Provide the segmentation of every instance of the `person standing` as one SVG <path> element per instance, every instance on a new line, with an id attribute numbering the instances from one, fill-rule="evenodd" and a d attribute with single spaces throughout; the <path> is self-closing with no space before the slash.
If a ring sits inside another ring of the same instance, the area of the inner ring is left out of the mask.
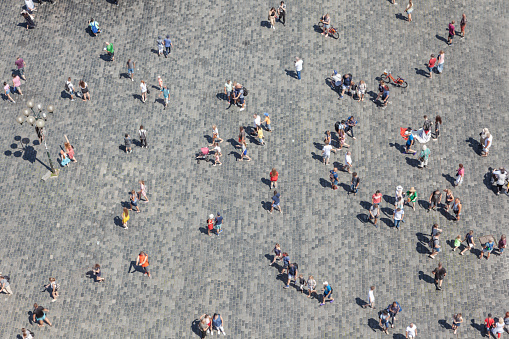
<path id="1" fill-rule="evenodd" d="M 211 325 L 212 327 L 212 321 L 211 317 L 207 314 L 203 314 L 199 319 L 199 324 L 198 326 L 201 332 L 201 334 L 200 332 L 201 338 L 205 338 L 207 335 L 208 334 L 212 334 Z"/>
<path id="2" fill-rule="evenodd" d="M 310 298 L 313 293 L 316 294 L 316 281 L 315 281 L 313 276 L 311 274 L 308 278 L 307 283 L 308 293 L 307 297 Z"/>
<path id="3" fill-rule="evenodd" d="M 414 212 L 415 210 L 415 205 L 417 197 L 417 193 L 414 187 L 411 187 L 409 191 L 406 192 L 407 202 L 410 206 L 410 202 Z"/>
<path id="4" fill-rule="evenodd" d="M 442 194 L 439 189 L 435 189 L 430 196 L 429 200 L 429 204 L 428 213 L 432 208 L 435 212 L 436 210 L 436 208 L 440 205 Z"/>
<path id="5" fill-rule="evenodd" d="M 24 73 L 24 68 L 26 65 L 26 64 L 23 59 L 19 56 L 18 56 L 15 62 L 16 68 L 17 66 L 18 73 L 21 78 L 26 81 L 25 72 Z"/>
<path id="6" fill-rule="evenodd" d="M 343 170 L 348 172 L 349 173 L 353 173 L 351 172 L 352 164 L 351 153 L 349 150 L 345 155 L 345 165 L 343 166 Z"/>
<path id="7" fill-rule="evenodd" d="M 274 208 L 277 208 L 282 215 L 282 210 L 280 206 L 280 196 L 281 194 L 276 191 L 274 191 L 274 194 L 272 198 L 272 202 L 271 209 L 267 212 L 271 214 L 273 213 Z"/>
<path id="8" fill-rule="evenodd" d="M 388 334 L 389 322 L 389 314 L 387 310 L 383 310 L 380 314 L 379 319 L 379 325 L 383 331 L 384 333 Z"/>
<path id="9" fill-rule="evenodd" d="M 270 173 L 269 172 L 270 180 L 270 185 L 269 189 L 277 188 L 277 184 L 278 176 L 279 175 L 276 169 L 274 168 L 273 167 Z"/>
<path id="10" fill-rule="evenodd" d="M 449 31 L 448 40 L 447 42 L 450 47 L 452 44 L 452 40 L 455 34 L 455 28 L 454 26 L 455 22 L 454 20 L 449 23 L 448 28 Z"/>
<path id="11" fill-rule="evenodd" d="M 303 60 L 298 57 L 296 57 L 295 62 L 294 60 L 297 76 L 298 80 L 301 80 L 301 73 L 303 65 Z"/>
<path id="12" fill-rule="evenodd" d="M 166 39 L 165 37 L 164 41 L 165 50 L 164 53 L 166 59 L 171 52 L 172 44 L 172 42 L 169 35 L 166 35 Z"/>
<path id="13" fill-rule="evenodd" d="M 286 4 L 283 2 L 285 1 L 281 1 L 280 5 L 278 8 L 279 21 L 285 26 L 286 20 Z"/>
<path id="14" fill-rule="evenodd" d="M 387 106 L 389 102 L 388 100 L 390 96 L 390 90 L 388 86 L 386 85 L 385 84 L 384 88 L 381 99 L 382 99 L 381 104 L 382 102 L 382 109 L 386 109 Z"/>
<path id="15" fill-rule="evenodd" d="M 4 91 L 5 95 L 11 102 L 16 103 L 12 98 L 10 95 L 11 91 L 10 89 L 10 85 L 5 82 L 4 83 Z"/>
<path id="16" fill-rule="evenodd" d="M 241 107 L 239 111 L 243 111 L 245 108 L 244 87 L 241 84 L 237 83 L 234 88 L 235 88 L 234 93 L 235 93 L 234 100 L 235 104 L 237 104 L 237 100 L 241 105 Z"/>
<path id="17" fill-rule="evenodd" d="M 462 314 L 460 313 L 456 313 L 458 314 L 453 315 L 453 320 L 452 324 L 453 334 L 456 334 L 458 329 L 463 321 Z"/>
<path id="18" fill-rule="evenodd" d="M 438 140 L 440 133 L 440 128 L 442 124 L 442 120 L 441 116 L 437 115 L 435 121 L 435 132 L 433 140 L 436 141 Z"/>
<path id="19" fill-rule="evenodd" d="M 414 135 L 413 135 L 411 127 L 408 127 L 406 131 L 406 133 L 408 136 L 406 143 L 405 152 L 405 153 L 409 154 L 410 153 L 415 155 L 416 153 L 416 151 L 410 148 L 414 145 L 415 141 Z"/>
<path id="20" fill-rule="evenodd" d="M 354 136 L 353 129 L 358 123 L 355 119 L 354 116 L 351 116 L 347 119 L 346 124 L 344 130 L 347 135 L 349 131 L 351 136 L 353 140 L 356 140 L 356 137 Z"/>
<path id="21" fill-rule="evenodd" d="M 368 302 L 363 305 L 363 308 L 369 307 L 373 309 L 374 308 L 375 298 L 374 294 L 375 286 L 371 286 L 369 291 L 368 294 Z"/>
<path id="22" fill-rule="evenodd" d="M 455 186 L 460 186 L 462 184 L 464 176 L 464 169 L 463 164 L 459 164 L 459 168 L 458 168 L 456 177 Z"/>
<path id="23" fill-rule="evenodd" d="M 499 317 L 497 322 L 492 330 L 492 332 L 493 336 L 497 335 L 497 338 L 500 339 L 502 333 L 504 333 L 504 321 L 502 317 Z"/>
<path id="24" fill-rule="evenodd" d="M 400 208 L 398 208 L 393 212 L 393 216 L 394 226 L 395 226 L 397 230 L 399 230 L 400 224 L 400 223 L 405 221 L 403 221 L 404 215 L 404 210 Z"/>
<path id="25" fill-rule="evenodd" d="M 159 35 L 156 41 L 156 42 L 158 49 L 158 57 L 159 57 L 163 54 L 164 46 L 163 38 L 160 36 Z"/>
<path id="26" fill-rule="evenodd" d="M 20 88 L 21 84 L 21 81 L 19 76 L 15 74 L 12 74 L 13 88 L 13 92 L 18 92 L 22 97 L 23 95 L 23 94 Z"/>
<path id="27" fill-rule="evenodd" d="M 243 146 L 242 145 L 246 140 L 246 134 L 243 126 L 240 126 L 239 129 L 238 142 L 239 146 Z M 237 146 L 236 144 L 235 148 Z"/>
<path id="28" fill-rule="evenodd" d="M 140 214 L 140 209 L 138 208 L 138 204 L 139 200 L 137 195 L 134 189 L 130 193 L 130 209 L 128 210 L 136 210 L 138 214 L 139 212 Z"/>
<path id="29" fill-rule="evenodd" d="M 33 339 L 34 337 L 34 333 L 29 330 L 27 330 L 24 328 L 22 328 L 21 331 L 22 339 Z"/>
<path id="30" fill-rule="evenodd" d="M 132 81 L 134 81 L 133 77 L 134 75 L 135 62 L 130 59 L 128 59 L 126 66 L 128 70 L 128 73 Z"/>
<path id="31" fill-rule="evenodd" d="M 447 212 L 452 205 L 453 205 L 454 201 L 454 196 L 451 190 L 449 189 L 444 189 L 445 195 L 446 193 L 445 204 L 445 209 Z"/>
<path id="32" fill-rule="evenodd" d="M 7 277 L 0 275 L 0 293 L 3 292 L 9 295 L 12 295 L 13 293 L 11 289 L 10 284 L 7 278 Z"/>
<path id="33" fill-rule="evenodd" d="M 140 125 L 139 131 L 138 131 L 140 139 L 140 143 L 142 148 L 146 148 L 148 147 L 147 144 L 146 135 L 147 131 L 145 130 L 143 125 Z"/>
<path id="34" fill-rule="evenodd" d="M 75 91 L 71 78 L 70 76 L 66 82 L 66 86 L 70 95 L 71 99 L 71 101 L 75 101 L 74 97 Z"/>
<path id="35" fill-rule="evenodd" d="M 139 182 L 140 186 L 140 191 L 138 192 L 138 196 L 141 202 L 142 197 L 143 198 L 145 199 L 143 201 L 147 203 L 149 202 L 149 200 L 147 196 L 146 190 L 146 186 L 144 180 L 140 180 Z"/>
<path id="36" fill-rule="evenodd" d="M 270 117 L 268 113 L 264 113 L 265 119 L 264 117 L 265 128 L 268 132 L 272 132 L 271 126 L 271 122 Z"/>
<path id="37" fill-rule="evenodd" d="M 123 208 L 122 219 L 122 227 L 123 225 L 124 229 L 128 229 L 127 222 L 128 222 L 130 218 L 129 214 L 129 210 L 125 207 Z"/>
<path id="38" fill-rule="evenodd" d="M 231 106 L 232 95 L 233 85 L 231 81 L 232 80 L 227 80 L 224 86 L 224 93 L 226 96 Z"/>
<path id="39" fill-rule="evenodd" d="M 496 185 L 496 193 L 498 196 L 503 189 L 505 185 L 506 187 L 507 171 L 502 167 L 501 167 L 497 170 L 493 170 L 492 174 L 494 181 L 495 186 Z"/>
<path id="40" fill-rule="evenodd" d="M 460 255 L 464 255 L 464 252 L 468 251 L 466 250 L 471 250 L 475 246 L 473 234 L 473 230 L 470 230 L 466 235 L 464 240 L 462 241 L 465 242 L 466 242 L 466 246 L 460 253 Z"/>
<path id="41" fill-rule="evenodd" d="M 47 289 L 50 289 L 51 295 L 53 299 L 52 298 L 52 302 L 55 302 L 57 299 L 59 295 L 59 292 L 58 292 L 60 285 L 56 283 L 56 279 L 52 277 L 50 278 L 49 279 L 50 283 L 44 286 L 46 290 Z"/>
<path id="42" fill-rule="evenodd" d="M 163 86 L 160 90 L 159 96 L 160 96 L 162 92 L 164 99 L 164 107 L 163 109 L 165 110 L 168 104 L 170 96 L 170 92 L 167 86 Z"/>
<path id="43" fill-rule="evenodd" d="M 298 272 L 298 265 L 295 263 L 291 263 L 289 267 L 288 266 L 287 278 L 287 282 L 285 286 L 282 288 L 288 289 L 292 280 L 296 281 L 296 279 Z"/>
<path id="44" fill-rule="evenodd" d="M 337 168 L 335 166 L 331 171 L 330 169 L 330 173 L 329 177 L 331 182 L 331 187 L 333 190 L 337 190 L 338 188 L 339 183 L 338 176 Z"/>
<path id="45" fill-rule="evenodd" d="M 465 30 L 467 22 L 466 16 L 463 12 L 461 22 L 460 21 L 461 34 L 461 38 L 463 39 L 465 36 Z"/>
<path id="46" fill-rule="evenodd" d="M 380 214 L 379 204 L 372 204 L 369 211 L 370 215 L 369 214 L 369 219 L 373 222 L 374 226 L 378 228 L 378 226 L 377 224 Z"/>
<path id="47" fill-rule="evenodd" d="M 504 235 L 502 235 L 498 243 L 498 251 L 499 255 L 501 255 L 506 247 L 506 236 Z"/>
<path id="48" fill-rule="evenodd" d="M 430 154 L 431 154 L 431 152 L 426 145 L 423 145 L 422 148 L 419 158 L 420 163 L 418 167 L 422 169 L 422 168 L 427 167 Z"/>
<path id="49" fill-rule="evenodd" d="M 323 306 L 327 300 L 327 298 L 328 300 L 331 304 L 334 300 L 331 296 L 333 292 L 333 290 L 331 286 L 329 285 L 327 281 L 326 280 L 323 284 L 324 288 L 322 289 L 323 293 L 322 297 L 322 301 L 319 306 Z"/>
<path id="50" fill-rule="evenodd" d="M 91 100 L 88 86 L 86 82 L 82 80 L 80 80 L 79 83 L 80 89 L 83 95 L 83 99 L 81 100 L 86 101 L 88 97 L 89 102 Z"/>
<path id="51" fill-rule="evenodd" d="M 484 157 L 488 156 L 489 152 L 489 148 L 491 147 L 492 143 L 493 137 L 487 128 L 484 128 L 480 134 L 480 142 L 483 149 L 482 148 L 481 156 L 485 156 Z"/>
<path id="52" fill-rule="evenodd" d="M 126 153 L 130 153 L 132 152 L 131 143 L 131 139 L 128 133 L 126 133 L 124 139 L 125 149 Z"/>
<path id="53" fill-rule="evenodd" d="M 213 316 L 212 321 L 212 330 L 217 330 L 217 334 L 220 335 L 221 333 L 224 335 L 226 335 L 223 325 L 223 319 L 220 314 L 215 313 Z"/>
<path id="54" fill-rule="evenodd" d="M 159 88 L 160 91 L 163 87 L 163 81 L 160 75 L 159 77 L 158 75 L 157 80 Z"/>
<path id="55" fill-rule="evenodd" d="M 401 311 L 401 308 L 398 302 L 395 301 L 387 307 L 387 311 L 389 312 L 389 316 L 391 317 L 391 328 L 394 328 L 396 318 L 397 314 Z"/>
<path id="56" fill-rule="evenodd" d="M 275 29 L 275 23 L 276 15 L 276 11 L 274 7 L 272 7 L 269 11 L 268 15 L 268 19 L 270 23 L 270 29 L 271 27 L 274 31 Z"/>
<path id="57" fill-rule="evenodd" d="M 244 141 L 241 146 L 242 147 L 242 151 L 241 156 L 239 160 L 239 161 L 243 161 L 244 158 L 246 158 L 246 161 L 251 161 L 251 159 L 247 154 L 247 146 L 245 140 Z"/>
<path id="58" fill-rule="evenodd" d="M 437 60 L 434 54 L 431 54 L 430 58 L 428 62 L 427 68 L 429 73 L 429 78 L 432 79 L 432 77 L 434 70 L 435 64 Z"/>
<path id="59" fill-rule="evenodd" d="M 110 60 L 113 61 L 114 61 L 114 48 L 113 43 L 105 42 L 106 46 L 106 48 L 104 49 L 110 57 Z"/>
<path id="60" fill-rule="evenodd" d="M 220 233 L 223 232 L 222 226 L 223 220 L 223 218 L 219 212 L 218 212 L 216 217 L 215 220 L 215 225 L 214 227 L 216 231 L 217 236 L 219 236 Z"/>
<path id="61" fill-rule="evenodd" d="M 417 329 L 415 325 L 416 324 L 411 323 L 406 329 L 406 339 L 412 339 L 416 337 L 417 333 Z"/>
<path id="62" fill-rule="evenodd" d="M 351 187 L 351 191 L 354 195 L 355 196 L 356 196 L 360 182 L 360 178 L 358 176 L 357 172 L 354 172 L 352 175 Z M 350 192 L 348 193 L 349 195 L 350 193 Z"/>
<path id="63" fill-rule="evenodd" d="M 141 267 L 143 269 L 144 273 L 144 275 L 147 275 L 150 279 L 151 277 L 151 275 L 149 269 L 149 265 L 148 256 L 145 252 L 141 251 L 138 256 L 136 260 L 136 265 Z"/>
<path id="64" fill-rule="evenodd" d="M 324 165 L 328 165 L 330 158 L 331 152 L 332 150 L 335 154 L 335 151 L 332 146 L 328 143 L 326 143 L 323 148 L 322 150 L 322 154 L 323 160 Z"/>
<path id="65" fill-rule="evenodd" d="M 144 104 L 147 98 L 147 86 L 146 84 L 142 79 L 140 83 L 141 95 L 141 99 Z"/>
<path id="66" fill-rule="evenodd" d="M 479 256 L 479 259 L 482 259 L 486 252 L 486 259 L 488 260 L 492 251 L 493 251 L 495 245 L 494 240 L 495 239 L 491 238 L 482 246 L 482 250 Z"/>
<path id="67" fill-rule="evenodd" d="M 405 11 L 408 15 L 408 20 L 406 21 L 411 22 L 412 20 L 411 14 L 413 11 L 413 5 L 412 0 L 409 0 L 409 2 L 406 9 L 405 10 Z"/>
<path id="68" fill-rule="evenodd" d="M 437 70 L 439 74 L 442 74 L 444 67 L 445 58 L 445 54 L 443 50 L 442 49 L 439 53 L 437 60 L 438 64 L 437 65 Z"/>
<path id="69" fill-rule="evenodd" d="M 447 273 L 445 268 L 443 267 L 441 262 L 439 262 L 437 267 L 431 272 L 435 277 L 434 282 L 435 280 L 436 290 L 442 290 L 442 284 L 443 280 Z"/>
<path id="70" fill-rule="evenodd" d="M 459 198 L 455 198 L 455 199 L 454 203 L 452 207 L 452 211 L 454 212 L 455 216 L 455 220 L 458 221 L 460 220 L 461 211 L 462 209 L 462 205 Z"/>
<path id="71" fill-rule="evenodd" d="M 33 308 L 34 306 L 34 309 L 32 313 L 32 320 L 33 322 L 38 324 L 39 328 L 44 326 L 43 322 L 46 322 L 49 326 L 53 326 L 49 320 L 46 315 L 47 309 L 42 306 L 40 306 L 36 303 L 34 303 Z"/>
<path id="72" fill-rule="evenodd" d="M 372 204 L 377 204 L 377 205 L 381 203 L 382 195 L 380 191 L 378 189 L 372 196 Z"/>

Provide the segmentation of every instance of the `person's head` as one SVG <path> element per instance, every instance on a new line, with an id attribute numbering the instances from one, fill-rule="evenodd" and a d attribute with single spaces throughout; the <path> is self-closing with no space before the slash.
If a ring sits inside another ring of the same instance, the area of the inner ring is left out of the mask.
<path id="1" fill-rule="evenodd" d="M 49 281 L 52 282 L 56 281 L 56 279 L 52 277 L 51 278 L 50 276 Z"/>
<path id="2" fill-rule="evenodd" d="M 130 192 L 133 196 L 135 194 L 135 190 L 133 190 Z"/>
<path id="3" fill-rule="evenodd" d="M 499 317 L 498 319 L 498 323 L 503 325 L 504 323 L 504 321 L 502 317 Z"/>
<path id="4" fill-rule="evenodd" d="M 440 261 L 438 264 L 438 268 L 442 268 L 442 264 Z"/>
<path id="5" fill-rule="evenodd" d="M 397 302 L 395 300 L 392 304 L 392 306 L 397 306 Z"/>
<path id="6" fill-rule="evenodd" d="M 365 83 L 362 79 L 360 82 L 361 85 L 365 84 Z"/>
<path id="7" fill-rule="evenodd" d="M 284 1 L 280 1 L 282 2 L 279 4 L 283 5 L 284 3 Z M 464 13 L 463 16 L 465 15 Z"/>
<path id="8" fill-rule="evenodd" d="M 506 318 L 508 318 L 509 316 L 509 312 L 506 312 L 505 317 Z"/>
<path id="9" fill-rule="evenodd" d="M 272 168 L 271 173 L 272 176 L 275 176 L 277 172 L 275 168 Z"/>
<path id="10" fill-rule="evenodd" d="M 81 81 L 80 79 L 79 84 L 81 87 L 85 87 L 85 83 L 82 79 Z"/>
<path id="11" fill-rule="evenodd" d="M 140 180 L 139 183 L 143 185 L 145 184 L 144 180 Z"/>
<path id="12" fill-rule="evenodd" d="M 214 215 L 213 214 L 209 214 L 208 219 L 211 220 L 209 219 L 214 219 Z"/>
<path id="13" fill-rule="evenodd" d="M 347 155 L 351 155 L 351 152 L 349 151 L 348 150 Z"/>
<path id="14" fill-rule="evenodd" d="M 440 50 L 439 54 L 442 55 L 444 54 L 444 51 L 442 50 Z"/>
<path id="15" fill-rule="evenodd" d="M 455 238 L 459 240 L 461 239 L 461 235 L 459 235 Z"/>
<path id="16" fill-rule="evenodd" d="M 145 83 L 142 79 L 141 82 L 142 84 L 146 84 Z"/>
<path id="17" fill-rule="evenodd" d="M 139 255 L 146 255 L 145 252 L 141 251 L 140 251 Z"/>
<path id="18" fill-rule="evenodd" d="M 457 315 L 456 313 L 456 317 L 457 319 L 461 319 L 462 317 L 462 313 L 458 313 Z"/>
<path id="19" fill-rule="evenodd" d="M 277 195 L 277 191 L 275 190 L 274 192 L 274 196 Z"/>
<path id="20" fill-rule="evenodd" d="M 23 338 L 26 338 L 28 336 L 27 331 L 25 328 L 22 328 L 21 330 Z"/>
<path id="21" fill-rule="evenodd" d="M 427 148 L 426 144 L 425 146 L 424 144 L 422 147 L 422 151 L 423 149 L 425 151 Z"/>
<path id="22" fill-rule="evenodd" d="M 35 310 L 36 309 L 37 309 L 39 305 L 36 303 L 35 302 L 33 306 Z"/>
<path id="23" fill-rule="evenodd" d="M 501 237 L 501 240 L 505 240 L 506 239 L 506 235 L 503 234 Z"/>
<path id="24" fill-rule="evenodd" d="M 427 115 L 424 115 L 423 117 L 426 121 L 428 119 Z"/>
<path id="25" fill-rule="evenodd" d="M 463 168 L 463 164 L 460 163 L 459 166 L 460 169 Z"/>
<path id="26" fill-rule="evenodd" d="M 95 21 L 93 17 L 92 19 L 91 17 L 90 22 L 94 22 Z"/>
<path id="27" fill-rule="evenodd" d="M 214 130 L 218 127 L 216 125 L 212 125 L 212 129 Z"/>
<path id="28" fill-rule="evenodd" d="M 125 207 L 124 206 L 123 211 L 124 215 L 128 215 L 129 214 L 129 210 Z"/>
<path id="29" fill-rule="evenodd" d="M 455 24 L 455 22 L 456 21 L 452 20 L 451 24 Z"/>
<path id="30" fill-rule="evenodd" d="M 125 133 L 125 138 L 128 138 L 129 136 L 129 134 L 127 133 Z"/>
<path id="31" fill-rule="evenodd" d="M 488 313 L 488 318 L 492 318 L 492 314 L 490 313 Z"/>
<path id="32" fill-rule="evenodd" d="M 328 146 L 329 144 L 328 140 L 326 141 L 325 142 L 325 146 Z"/>
<path id="33" fill-rule="evenodd" d="M 397 208 L 396 211 L 399 212 L 401 211 L 401 208 Z"/>
<path id="34" fill-rule="evenodd" d="M 65 152 L 62 150 L 60 150 L 60 154 L 62 157 L 63 158 L 67 157 L 66 156 Z"/>
<path id="35" fill-rule="evenodd" d="M 255 119 L 259 116 L 255 113 L 253 116 Z"/>
<path id="36" fill-rule="evenodd" d="M 219 314 L 215 313 L 214 312 L 213 319 L 215 319 L 219 317 Z"/>
<path id="37" fill-rule="evenodd" d="M 378 194 L 382 194 L 381 193 L 378 189 L 375 193 L 378 195 Z"/>
<path id="38" fill-rule="evenodd" d="M 8 84 L 5 82 L 2 84 L 5 86 Z"/>
<path id="39" fill-rule="evenodd" d="M 280 244 L 278 243 L 276 243 L 275 246 L 276 248 L 280 248 Z"/>
<path id="40" fill-rule="evenodd" d="M 315 278 L 311 275 L 307 278 L 310 280 L 314 279 Z M 508 311 L 508 313 L 509 313 L 509 312 Z"/>
<path id="41" fill-rule="evenodd" d="M 386 316 L 388 315 L 388 311 L 387 310 L 383 310 L 382 313 L 385 317 Z"/>
<path id="42" fill-rule="evenodd" d="M 275 11 L 275 8 L 273 7 L 269 10 L 271 11 Z"/>
<path id="43" fill-rule="evenodd" d="M 442 119 L 440 115 L 437 115 L 435 120 L 436 122 L 437 123 L 442 124 Z"/>
<path id="44" fill-rule="evenodd" d="M 166 38 L 169 39 L 171 37 L 168 35 L 166 35 Z"/>
<path id="45" fill-rule="evenodd" d="M 460 199 L 459 198 L 455 198 L 455 203 L 460 203 Z"/>
<path id="46" fill-rule="evenodd" d="M 128 59 L 128 64 L 131 60 L 132 59 Z"/>
<path id="47" fill-rule="evenodd" d="M 474 234 L 473 233 L 473 230 L 471 230 L 467 233 L 470 235 Z"/>
<path id="48" fill-rule="evenodd" d="M 434 223 L 436 224 L 433 224 L 433 228 L 438 228 L 438 224 Z"/>
<path id="49" fill-rule="evenodd" d="M 326 281 L 324 282 L 323 283 L 324 288 L 325 287 L 328 286 L 328 282 Z"/>
<path id="50" fill-rule="evenodd" d="M 336 171 L 338 170 L 335 166 L 333 170 L 334 172 L 338 172 Z"/>
<path id="51" fill-rule="evenodd" d="M 370 289 L 370 290 L 374 291 L 375 290 L 375 286 L 371 286 Z"/>
<path id="52" fill-rule="evenodd" d="M 244 129 L 243 126 L 240 126 L 239 129 L 241 133 Z"/>
<path id="53" fill-rule="evenodd" d="M 288 255 L 288 253 L 287 252 L 283 252 L 282 255 L 283 257 L 287 257 Z"/>
<path id="54" fill-rule="evenodd" d="M 221 216 L 220 212 L 217 212 L 217 217 L 220 217 Z"/>
<path id="55" fill-rule="evenodd" d="M 357 175 L 357 172 L 355 172 L 351 175 L 354 177 L 357 177 L 358 173 Z"/>

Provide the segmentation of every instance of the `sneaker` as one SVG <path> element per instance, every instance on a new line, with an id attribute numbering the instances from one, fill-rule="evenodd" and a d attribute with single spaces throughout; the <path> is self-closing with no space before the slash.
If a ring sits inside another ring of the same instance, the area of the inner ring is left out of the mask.
<path id="1" fill-rule="evenodd" d="M 333 300 L 332 300 L 328 302 L 330 302 L 331 303 L 335 301 Z"/>
<path id="2" fill-rule="evenodd" d="M 271 214 L 273 213 L 269 210 L 268 213 Z"/>
<path id="3" fill-rule="evenodd" d="M 127 224 L 126 226 L 124 226 L 125 229 L 129 229 L 128 228 Z"/>
<path id="4" fill-rule="evenodd" d="M 71 101 L 75 101 L 75 99 L 71 99 Z"/>
<path id="5" fill-rule="evenodd" d="M 133 80 L 135 79 L 131 78 L 132 81 L 135 81 Z"/>
<path id="6" fill-rule="evenodd" d="M 321 306 L 325 305 L 325 303 L 320 303 L 319 306 Z"/>
<path id="7" fill-rule="evenodd" d="M 464 255 L 463 251 L 462 253 L 461 251 L 460 255 Z"/>
<path id="8" fill-rule="evenodd" d="M 341 95 L 340 98 L 341 100 L 343 97 L 343 95 Z"/>
<path id="9" fill-rule="evenodd" d="M 218 233 L 222 233 L 223 231 L 221 228 Z"/>
<path id="10" fill-rule="evenodd" d="M 282 288 L 288 289 L 289 287 L 289 285 L 287 285 Z"/>
<path id="11" fill-rule="evenodd" d="M 57 299 L 54 299 L 50 302 L 54 302 L 58 300 Z"/>
<path id="12" fill-rule="evenodd" d="M 241 107 L 239 111 L 241 111 L 245 110 L 245 107 L 242 107 L 242 109 Z"/>

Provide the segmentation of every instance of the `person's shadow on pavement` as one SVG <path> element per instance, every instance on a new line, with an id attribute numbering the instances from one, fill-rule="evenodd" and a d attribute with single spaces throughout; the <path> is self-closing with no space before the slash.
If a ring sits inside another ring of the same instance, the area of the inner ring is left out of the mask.
<path id="1" fill-rule="evenodd" d="M 136 260 L 135 262 L 134 260 L 130 262 L 130 267 L 129 265 L 128 273 L 134 273 L 138 271 L 138 272 L 143 273 L 145 273 L 141 266 L 136 265 Z M 131 272 L 131 268 L 133 268 L 133 271 Z"/>
<path id="2" fill-rule="evenodd" d="M 285 69 L 286 75 L 296 79 L 298 78 L 296 71 Z"/>

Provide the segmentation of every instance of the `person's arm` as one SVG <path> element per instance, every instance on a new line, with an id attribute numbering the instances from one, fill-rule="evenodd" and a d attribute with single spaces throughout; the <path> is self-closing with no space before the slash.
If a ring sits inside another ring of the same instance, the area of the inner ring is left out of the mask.
<path id="1" fill-rule="evenodd" d="M 460 203 L 458 206 L 458 216 L 461 212 L 462 206 Z"/>
<path id="2" fill-rule="evenodd" d="M 36 320 L 36 317 L 35 312 L 32 314 L 33 322 L 37 321 Z"/>
<path id="3" fill-rule="evenodd" d="M 430 196 L 429 201 L 430 204 L 433 196 L 433 192 Z M 422 152 L 421 150 L 420 157 L 422 157 Z"/>
<path id="4" fill-rule="evenodd" d="M 138 267 L 140 263 L 139 262 L 139 256 L 137 256 L 136 260 L 136 264 Z"/>
<path id="5" fill-rule="evenodd" d="M 406 331 L 406 338 L 408 339 L 408 331 Z"/>
<path id="6" fill-rule="evenodd" d="M 442 194 L 439 195 L 438 204 L 440 204 L 442 196 Z"/>

